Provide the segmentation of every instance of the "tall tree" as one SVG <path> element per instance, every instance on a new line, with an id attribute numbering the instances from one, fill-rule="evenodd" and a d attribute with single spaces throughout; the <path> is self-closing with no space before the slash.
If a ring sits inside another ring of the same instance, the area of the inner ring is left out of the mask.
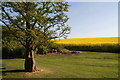
<path id="1" fill-rule="evenodd" d="M 34 52 L 38 46 L 44 44 L 48 41 L 52 39 L 63 37 L 66 38 L 68 33 L 69 35 L 70 28 L 66 23 L 68 20 L 68 18 L 65 12 L 68 12 L 68 8 L 69 6 L 67 2 L 3 2 L 1 6 L 2 12 L 2 19 L 0 19 L 0 20 L 13 34 L 22 45 L 26 48 L 25 65 L 25 70 L 31 72 L 36 71 L 36 66 L 34 58 Z"/>

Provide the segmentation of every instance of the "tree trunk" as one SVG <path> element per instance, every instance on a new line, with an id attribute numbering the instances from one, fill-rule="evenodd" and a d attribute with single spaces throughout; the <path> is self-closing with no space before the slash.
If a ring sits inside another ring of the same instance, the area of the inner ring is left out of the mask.
<path id="1" fill-rule="evenodd" d="M 28 72 L 35 72 L 36 70 L 36 66 L 34 56 L 34 51 L 32 50 L 26 50 L 25 63 L 24 67 L 25 65 L 25 71 Z"/>

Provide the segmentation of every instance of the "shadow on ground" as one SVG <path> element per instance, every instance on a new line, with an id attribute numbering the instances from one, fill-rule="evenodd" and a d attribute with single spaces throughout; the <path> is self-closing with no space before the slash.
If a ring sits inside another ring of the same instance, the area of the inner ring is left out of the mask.
<path id="1" fill-rule="evenodd" d="M 15 73 L 22 72 L 27 72 L 24 70 L 8 70 L 4 71 L 0 71 L 0 73 L 3 73 L 1 74 L 5 76 L 7 72 L 8 73 L 13 73 L 17 72 Z"/>
<path id="2" fill-rule="evenodd" d="M 2 71 L 2 73 L 13 72 L 27 72 L 24 70 L 9 70 L 5 71 Z"/>

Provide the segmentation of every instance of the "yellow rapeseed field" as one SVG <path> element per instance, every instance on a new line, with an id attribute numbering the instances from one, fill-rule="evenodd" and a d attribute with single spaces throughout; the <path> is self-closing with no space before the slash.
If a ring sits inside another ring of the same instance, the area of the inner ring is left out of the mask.
<path id="1" fill-rule="evenodd" d="M 77 38 L 63 39 L 58 39 L 54 40 L 55 42 L 56 43 L 66 45 L 97 45 L 110 44 L 114 45 L 115 43 L 115 45 L 118 44 L 118 37 L 102 37 L 100 38 Z"/>

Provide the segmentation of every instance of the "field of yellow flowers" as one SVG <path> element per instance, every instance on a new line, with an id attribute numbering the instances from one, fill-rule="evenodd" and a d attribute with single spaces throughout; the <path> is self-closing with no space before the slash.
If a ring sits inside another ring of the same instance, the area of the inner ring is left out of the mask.
<path id="1" fill-rule="evenodd" d="M 120 47 L 119 43 L 118 39 L 119 41 L 118 37 L 105 37 L 101 38 L 78 38 L 64 39 L 59 39 L 55 40 L 54 39 L 55 43 L 60 44 L 64 46 L 65 46 L 65 48 L 72 50 L 81 50 L 96 51 L 103 51 L 107 52 L 105 51 L 110 52 L 119 52 L 119 49 L 118 48 Z"/>
<path id="2" fill-rule="evenodd" d="M 69 44 L 74 45 L 96 45 L 109 44 L 114 44 L 112 45 L 117 44 L 118 44 L 118 38 L 116 37 L 105 37 L 103 38 L 78 38 L 64 39 L 59 39 L 55 40 L 56 43 L 61 44 L 65 44 L 66 45 L 68 44 L 71 45 Z"/>

